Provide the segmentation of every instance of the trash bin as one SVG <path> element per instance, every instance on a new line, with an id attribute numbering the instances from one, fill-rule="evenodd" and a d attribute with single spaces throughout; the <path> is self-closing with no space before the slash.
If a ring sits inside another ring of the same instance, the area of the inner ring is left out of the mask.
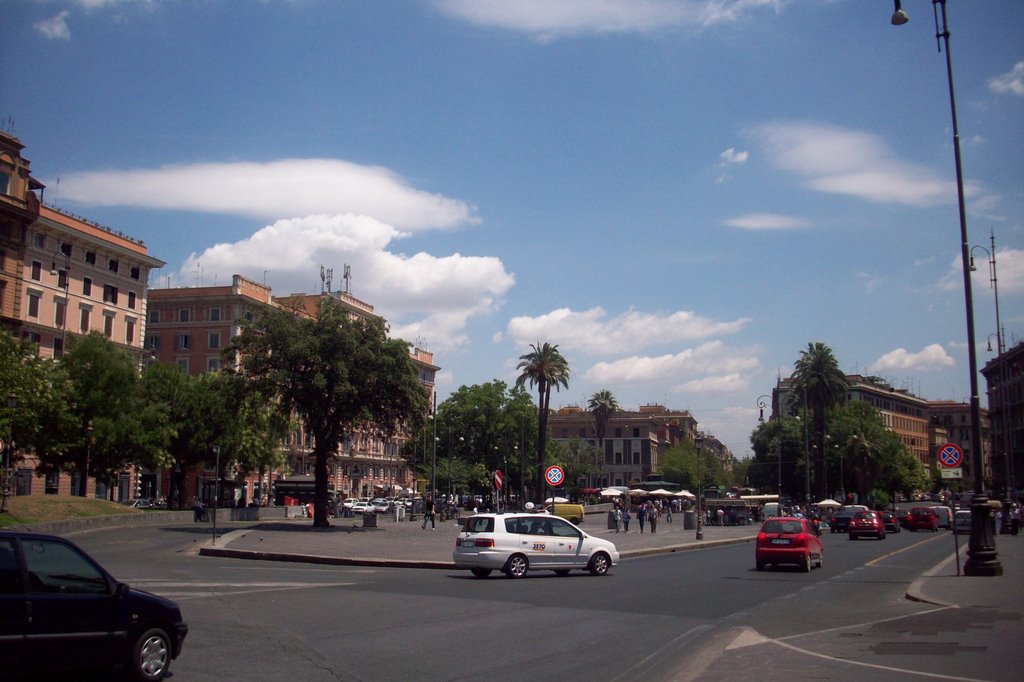
<path id="1" fill-rule="evenodd" d="M 370 527 L 374 528 L 378 527 L 378 522 L 376 513 L 370 512 L 363 512 L 363 527 Z"/>
<path id="2" fill-rule="evenodd" d="M 607 528 L 611 530 L 616 530 L 617 526 L 615 518 L 615 511 L 609 511 L 607 518 Z"/>
<path id="3" fill-rule="evenodd" d="M 398 506 L 394 508 L 395 516 L 395 522 L 405 521 L 405 510 L 404 506 Z"/>
<path id="4" fill-rule="evenodd" d="M 692 530 L 696 529 L 696 512 L 691 510 L 692 511 L 685 511 L 683 515 L 683 524 L 684 530 Z"/>

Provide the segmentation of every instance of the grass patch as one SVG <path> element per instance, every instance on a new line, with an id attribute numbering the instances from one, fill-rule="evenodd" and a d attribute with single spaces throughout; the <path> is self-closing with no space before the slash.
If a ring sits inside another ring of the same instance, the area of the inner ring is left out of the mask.
<path id="1" fill-rule="evenodd" d="M 29 495 L 25 496 L 12 496 L 8 498 L 9 513 L 0 514 L 0 528 L 36 523 L 65 520 L 71 518 L 141 513 L 141 511 L 115 502 L 90 498 L 48 495 Z"/>

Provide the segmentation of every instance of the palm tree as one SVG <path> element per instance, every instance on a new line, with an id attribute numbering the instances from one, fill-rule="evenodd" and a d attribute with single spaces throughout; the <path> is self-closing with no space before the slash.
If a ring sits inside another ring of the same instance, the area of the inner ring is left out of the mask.
<path id="1" fill-rule="evenodd" d="M 593 415 L 596 433 L 599 441 L 599 451 L 595 459 L 594 476 L 596 480 L 601 469 L 599 458 L 604 456 L 603 440 L 611 417 L 616 412 L 621 410 L 613 394 L 608 389 L 602 389 L 591 396 L 588 402 L 588 409 Z"/>
<path id="2" fill-rule="evenodd" d="M 807 404 L 813 413 L 816 445 L 816 452 L 824 453 L 826 414 L 830 408 L 843 402 L 848 385 L 845 374 L 841 371 L 831 349 L 822 342 L 808 343 L 807 349 L 802 351 L 795 365 L 793 390 L 797 394 L 806 396 Z M 826 493 L 824 476 L 823 461 L 820 457 L 814 461 L 816 495 L 820 500 Z"/>
<path id="3" fill-rule="evenodd" d="M 517 386 L 521 387 L 528 382 L 532 388 L 536 384 L 539 395 L 538 418 L 538 457 L 537 490 L 538 501 L 542 503 L 545 485 L 544 474 L 546 466 L 546 430 L 551 388 L 567 387 L 570 371 L 567 361 L 558 350 L 558 346 L 547 343 L 531 344 L 532 351 L 521 356 L 517 369 L 521 371 L 517 381 Z"/>

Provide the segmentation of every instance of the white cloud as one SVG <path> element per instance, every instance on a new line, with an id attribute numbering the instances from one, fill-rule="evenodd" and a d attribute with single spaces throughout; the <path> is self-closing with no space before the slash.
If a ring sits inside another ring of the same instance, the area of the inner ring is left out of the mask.
<path id="1" fill-rule="evenodd" d="M 419 253 L 409 256 L 388 250 L 404 235 L 394 227 L 363 215 L 319 215 L 277 221 L 239 242 L 218 244 L 190 257 L 181 267 L 178 277 L 185 284 L 193 283 L 195 274 L 201 272 L 204 284 L 227 283 L 237 273 L 261 282 L 263 270 L 268 270 L 275 295 L 320 290 L 320 264 L 335 268 L 334 291 L 341 289 L 342 264 L 351 265 L 351 294 L 374 305 L 375 311 L 389 320 L 393 335 L 407 340 L 424 339 L 434 351 L 466 344 L 465 326 L 470 318 L 496 312 L 514 283 L 514 277 L 506 272 L 500 260 L 493 257 L 469 257 L 456 254 L 440 257 Z"/>
<path id="2" fill-rule="evenodd" d="M 779 0 L 560 0 L 556 2 L 546 0 L 437 0 L 436 5 L 444 13 L 480 26 L 490 26 L 532 34 L 540 40 L 549 40 L 564 36 L 646 32 L 683 27 L 698 27 L 736 21 L 758 8 L 769 7 L 778 11 Z"/>
<path id="3" fill-rule="evenodd" d="M 880 136 L 872 133 L 812 122 L 775 121 L 748 128 L 744 133 L 761 147 L 765 157 L 777 167 L 805 178 L 805 186 L 816 191 L 851 196 L 877 203 L 892 203 L 913 206 L 928 206 L 949 203 L 956 194 L 953 182 L 924 166 L 899 159 Z M 968 183 L 964 190 L 969 197 L 979 195 L 979 187 Z"/>
<path id="4" fill-rule="evenodd" d="M 663 384 L 667 381 L 676 381 L 685 386 L 687 381 L 704 380 L 717 374 L 737 374 L 736 379 L 731 381 L 735 385 L 740 385 L 738 371 L 757 369 L 758 360 L 754 351 L 740 351 L 728 348 L 720 341 L 713 341 L 676 353 L 657 356 L 633 356 L 609 362 L 597 362 L 583 374 L 583 380 L 593 385 Z"/>
<path id="5" fill-rule="evenodd" d="M 416 189 L 395 172 L 379 166 L 366 166 L 335 159 L 286 159 L 267 162 L 209 163 L 114 171 L 93 171 L 61 176 L 62 199 L 88 205 L 125 205 L 146 208 L 199 211 L 245 216 L 268 221 L 288 217 L 349 214 L 366 215 L 403 229 L 448 228 L 477 221 L 474 208 L 465 202 Z"/>
<path id="6" fill-rule="evenodd" d="M 720 154 L 720 158 L 726 163 L 733 164 L 741 164 L 746 162 L 749 157 L 749 151 L 742 151 L 738 152 L 733 148 L 729 148 Z"/>
<path id="7" fill-rule="evenodd" d="M 861 282 L 867 294 L 873 294 L 875 290 L 885 282 L 885 278 L 880 276 L 864 272 L 858 272 L 856 275 L 857 279 Z"/>
<path id="8" fill-rule="evenodd" d="M 1024 250 L 1009 248 L 996 248 L 996 272 L 1000 294 L 1024 294 Z M 963 290 L 962 257 L 958 254 L 951 260 L 949 269 L 936 284 L 937 288 L 942 291 Z M 975 270 L 972 274 L 972 290 L 976 296 L 979 287 L 988 287 L 990 275 L 988 255 L 979 248 L 975 254 Z"/>
<path id="9" fill-rule="evenodd" d="M 990 90 L 995 93 L 1000 94 L 1011 94 L 1019 96 L 1024 96 L 1024 61 L 1016 63 L 1010 71 L 1004 74 L 989 79 L 988 84 Z"/>
<path id="10" fill-rule="evenodd" d="M 724 224 L 733 227 L 754 231 L 785 230 L 809 228 L 811 223 L 805 219 L 796 217 L 770 213 L 752 213 L 725 220 Z"/>
<path id="11" fill-rule="evenodd" d="M 738 373 L 732 373 L 727 375 L 710 376 L 688 381 L 672 389 L 672 393 L 734 393 L 745 390 L 750 386 L 750 377 L 743 377 Z"/>
<path id="12" fill-rule="evenodd" d="M 749 317 L 725 322 L 702 317 L 688 311 L 680 311 L 666 315 L 640 312 L 633 309 L 613 318 L 608 318 L 605 309 L 597 307 L 577 313 L 565 307 L 537 317 L 515 317 L 508 322 L 507 333 L 521 348 L 540 339 L 549 339 L 563 350 L 576 350 L 592 354 L 633 352 L 649 346 L 738 332 L 750 322 Z"/>
<path id="13" fill-rule="evenodd" d="M 955 362 L 947 353 L 941 345 L 936 343 L 928 345 L 918 353 L 912 353 L 903 348 L 899 348 L 884 354 L 868 367 L 870 372 L 901 371 L 925 371 L 945 369 L 954 366 Z"/>
<path id="14" fill-rule="evenodd" d="M 34 24 L 34 28 L 45 37 L 52 40 L 70 40 L 71 35 L 70 30 L 67 24 L 67 18 L 70 12 L 65 9 L 52 18 L 40 21 Z"/>

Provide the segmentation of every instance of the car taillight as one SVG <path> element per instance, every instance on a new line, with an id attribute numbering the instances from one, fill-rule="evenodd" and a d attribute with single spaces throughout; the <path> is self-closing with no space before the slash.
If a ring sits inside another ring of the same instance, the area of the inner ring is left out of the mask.
<path id="1" fill-rule="evenodd" d="M 463 547 L 492 548 L 496 545 L 493 538 L 482 539 L 464 538 L 456 540 L 456 545 Z"/>
<path id="2" fill-rule="evenodd" d="M 478 548 L 493 548 L 495 544 L 493 538 L 489 538 L 487 539 L 477 539 L 475 545 Z"/>
<path id="3" fill-rule="evenodd" d="M 803 533 L 799 533 L 801 534 L 794 535 L 791 540 L 791 544 L 794 546 L 803 546 L 807 544 L 808 536 Z"/>
<path id="4" fill-rule="evenodd" d="M 767 538 L 766 534 L 763 532 L 759 532 L 756 539 L 756 544 L 761 545 L 766 544 Z"/>

